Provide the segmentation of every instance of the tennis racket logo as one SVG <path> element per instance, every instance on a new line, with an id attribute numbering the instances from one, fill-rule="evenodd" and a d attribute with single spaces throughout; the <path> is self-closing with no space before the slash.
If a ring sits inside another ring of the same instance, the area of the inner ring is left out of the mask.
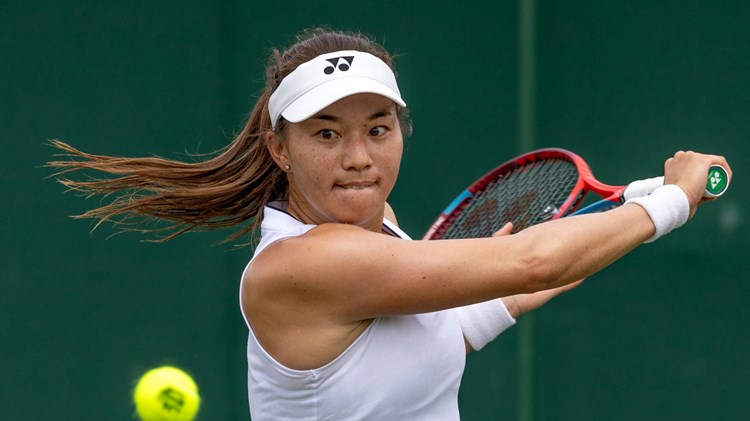
<path id="1" fill-rule="evenodd" d="M 326 75 L 330 75 L 334 73 L 337 69 L 344 72 L 349 70 L 353 62 L 354 56 L 342 56 L 325 60 L 332 64 L 326 67 L 323 70 Z"/>
<path id="2" fill-rule="evenodd" d="M 714 165 L 710 169 L 706 185 L 706 192 L 709 197 L 715 197 L 720 195 L 726 190 L 727 186 L 727 181 L 728 177 L 724 169 L 720 166 Z"/>

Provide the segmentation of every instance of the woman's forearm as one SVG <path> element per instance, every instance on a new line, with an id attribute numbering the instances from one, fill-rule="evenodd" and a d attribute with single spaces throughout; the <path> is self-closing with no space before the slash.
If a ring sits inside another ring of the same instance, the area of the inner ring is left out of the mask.
<path id="1" fill-rule="evenodd" d="M 534 275 L 530 283 L 528 292 L 558 287 L 587 277 L 612 263 L 642 243 L 654 234 L 654 225 L 642 207 L 635 205 L 626 205 L 606 213 L 575 216 L 528 228 L 515 236 L 525 236 L 532 244 L 531 251 L 534 255 L 529 258 L 529 264 L 536 267 L 528 268 Z"/>

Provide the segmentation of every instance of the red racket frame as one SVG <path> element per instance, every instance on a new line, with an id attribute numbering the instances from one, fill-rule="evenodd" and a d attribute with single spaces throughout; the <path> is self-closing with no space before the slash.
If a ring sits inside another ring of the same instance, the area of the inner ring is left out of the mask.
<path id="1" fill-rule="evenodd" d="M 621 197 L 626 186 L 614 186 L 603 183 L 597 180 L 585 160 L 573 152 L 559 148 L 546 148 L 533 151 L 517 157 L 506 162 L 487 173 L 476 181 L 465 190 L 443 211 L 424 236 L 423 239 L 433 239 L 437 233 L 444 232 L 443 226 L 446 222 L 454 220 L 456 216 L 462 212 L 468 202 L 475 196 L 486 188 L 488 184 L 503 174 L 509 173 L 517 169 L 538 161 L 552 159 L 565 159 L 574 163 L 578 172 L 578 179 L 569 196 L 556 213 L 549 220 L 556 219 L 565 216 L 574 211 L 581 203 L 587 192 L 592 191 L 603 197 L 602 204 L 610 203 L 609 207 L 614 207 L 621 203 Z"/>

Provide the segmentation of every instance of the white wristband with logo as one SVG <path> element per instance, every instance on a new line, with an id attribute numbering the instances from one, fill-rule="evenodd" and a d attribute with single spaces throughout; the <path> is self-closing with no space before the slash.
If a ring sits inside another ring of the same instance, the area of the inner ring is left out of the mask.
<path id="1" fill-rule="evenodd" d="M 687 196 L 679 186 L 673 184 L 669 184 L 658 188 L 654 192 L 647 196 L 634 198 L 627 200 L 626 203 L 634 203 L 640 206 L 647 212 L 655 227 L 655 234 L 644 243 L 652 242 L 684 224 L 689 219 L 690 205 Z"/>

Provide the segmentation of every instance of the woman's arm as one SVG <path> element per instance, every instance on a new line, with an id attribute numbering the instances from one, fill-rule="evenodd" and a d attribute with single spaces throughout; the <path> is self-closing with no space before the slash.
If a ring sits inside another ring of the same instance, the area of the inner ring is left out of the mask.
<path id="1" fill-rule="evenodd" d="M 342 321 L 355 321 L 386 315 L 420 313 L 456 307 L 502 297 L 552 289 L 578 281 L 606 267 L 653 235 L 655 227 L 645 210 L 639 205 L 627 204 L 610 212 L 566 218 L 531 227 L 515 235 L 495 238 L 429 241 L 404 241 L 345 224 L 324 224 L 301 236 L 274 244 L 257 257 L 249 272 L 252 276 L 247 285 L 257 294 L 263 295 L 288 308 L 301 308 Z M 687 193 L 692 214 L 700 201 L 708 168 L 713 163 L 727 163 L 719 157 L 679 152 L 665 164 L 667 182 L 674 182 Z"/>
<path id="2" fill-rule="evenodd" d="M 645 212 L 639 206 L 627 205 L 607 213 L 569 218 L 530 228 L 516 235 L 497 238 L 429 241 L 404 241 L 344 224 L 324 224 L 310 231 L 305 235 L 280 242 L 271 246 L 258 256 L 248 272 L 253 274 L 246 286 L 254 289 L 255 294 L 268 294 L 268 299 L 287 301 L 286 305 L 314 312 L 321 311 L 339 320 L 355 321 L 385 315 L 419 313 L 461 306 L 500 297 L 555 288 L 584 278 L 606 266 L 651 236 L 654 228 Z"/>
<path id="3" fill-rule="evenodd" d="M 523 314 L 534 310 L 545 304 L 553 298 L 576 287 L 584 281 L 579 279 L 579 281 L 559 287 L 526 294 L 519 294 L 503 297 L 501 299 L 509 314 L 513 319 L 517 318 Z M 512 231 L 512 224 L 508 223 L 492 236 L 499 237 L 510 235 Z"/>

